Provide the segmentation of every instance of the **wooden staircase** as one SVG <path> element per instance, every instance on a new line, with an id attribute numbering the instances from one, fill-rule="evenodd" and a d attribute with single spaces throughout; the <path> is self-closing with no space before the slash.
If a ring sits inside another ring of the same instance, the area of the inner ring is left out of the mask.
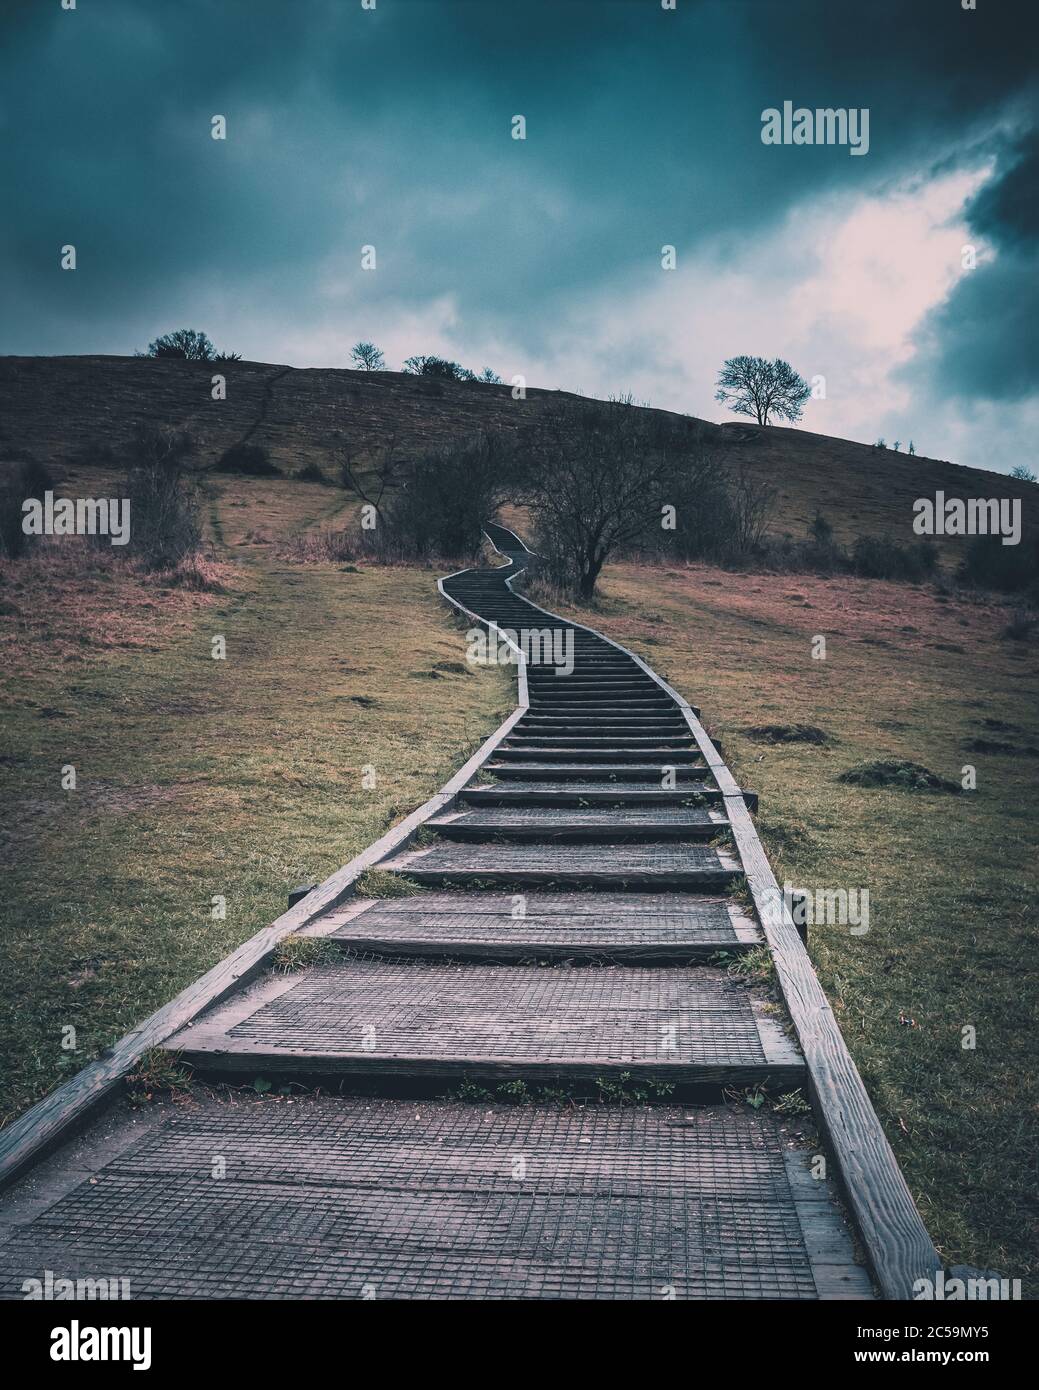
<path id="1" fill-rule="evenodd" d="M 502 633 L 554 627 L 573 649 L 568 675 L 546 660 L 519 662 L 520 710 L 444 790 L 55 1094 L 0 1137 L 0 1162 L 22 1167 L 155 1043 L 208 1079 L 244 1082 L 285 1100 L 203 1100 L 142 1130 L 129 1123 L 59 1163 L 48 1202 L 33 1198 L 0 1221 L 0 1295 L 18 1297 L 25 1270 L 118 1271 L 133 1281 L 133 1297 L 744 1299 L 872 1298 L 873 1289 L 831 1185 L 837 1171 L 882 1294 L 900 1298 L 938 1263 L 795 931 L 766 893 L 775 883 L 749 820 L 757 800 L 737 786 L 688 705 L 631 655 L 594 632 L 544 613 L 511 589 L 532 556 L 510 530 L 486 527 L 507 565 L 450 576 L 440 590 L 472 622 Z M 793 1020 L 732 968 L 749 949 L 768 949 Z M 321 959 L 292 973 L 259 973 L 288 932 L 323 941 Z M 811 1103 L 834 1154 L 828 1177 L 818 1165 L 820 1141 L 805 1131 L 791 1097 Z M 356 893 L 360 874 L 375 866 L 389 891 L 379 898 Z"/>

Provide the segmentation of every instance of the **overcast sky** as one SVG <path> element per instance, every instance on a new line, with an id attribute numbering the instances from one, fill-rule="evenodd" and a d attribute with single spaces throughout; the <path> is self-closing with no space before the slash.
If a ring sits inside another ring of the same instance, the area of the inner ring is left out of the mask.
<path id="1" fill-rule="evenodd" d="M 357 0 L 76 0 L 3 0 L 0 9 L 0 353 L 131 353 L 165 330 L 190 325 L 250 359 L 304 366 L 343 366 L 356 339 L 374 339 L 394 368 L 412 353 L 434 352 L 532 384 L 604 396 L 612 392 L 714 419 L 732 418 L 712 398 L 721 360 L 737 353 L 785 356 L 805 377 L 825 376 L 826 399 L 809 402 L 803 427 L 858 439 L 914 440 L 919 453 L 1004 471 L 1036 460 L 1039 431 L 1039 12 L 1033 0 L 979 0 L 976 12 L 952 0 L 677 0 L 673 13 L 654 0 L 384 0 L 371 12 Z M 761 113 L 786 101 L 805 107 L 869 108 L 869 152 L 859 157 L 842 146 L 764 146 Z M 76 271 L 58 268 L 62 245 L 76 245 Z M 361 246 L 376 246 L 377 270 L 361 269 Z M 227 140 L 211 139 L 213 115 L 226 116 Z M 661 269 L 662 246 L 676 247 L 677 269 Z M 513 116 L 526 117 L 526 140 L 511 138 Z M 965 245 L 976 247 L 977 267 L 962 268 Z"/>

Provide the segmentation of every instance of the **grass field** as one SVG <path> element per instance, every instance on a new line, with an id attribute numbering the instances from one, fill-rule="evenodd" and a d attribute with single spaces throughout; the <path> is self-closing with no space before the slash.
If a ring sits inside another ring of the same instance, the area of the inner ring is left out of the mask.
<path id="1" fill-rule="evenodd" d="M 810 953 L 930 1231 L 948 1261 L 972 1263 L 1035 1281 L 1037 1248 L 1034 1142 L 1039 1093 L 1035 1071 L 1037 771 L 1039 767 L 1039 664 L 1034 646 L 1003 639 L 1004 607 L 876 581 L 731 574 L 703 567 L 669 571 L 616 566 L 608 570 L 596 611 L 569 611 L 637 652 L 698 705 L 742 786 L 760 793 L 759 829 L 780 881 L 810 889 L 869 889 L 870 928 L 858 937 L 845 925 L 810 927 Z M 928 794 L 838 782 L 844 769 L 882 759 L 909 759 L 960 785 L 965 765 L 976 767 L 977 790 Z M 748 730 L 799 724 L 820 728 L 831 741 L 772 743 Z M 826 636 L 826 659 L 812 659 L 815 636 Z M 966 1028 L 976 1029 L 976 1047 L 963 1047 Z"/>
<path id="2" fill-rule="evenodd" d="M 4 571 L 0 689 L 5 737 L 0 773 L 7 878 L 2 906 L 5 949 L 0 966 L 2 1112 L 7 1120 L 283 911 L 290 886 L 327 876 L 432 793 L 512 708 L 515 688 L 504 671 L 467 669 L 463 641 L 427 570 L 355 570 L 280 561 L 276 538 L 322 524 L 341 507 L 343 493 L 308 484 L 224 480 L 209 488 L 210 521 L 223 593 L 168 591 L 87 557 L 26 568 L 18 561 Z M 212 659 L 211 638 L 226 637 L 226 660 Z M 62 790 L 62 769 L 75 766 L 76 788 Z M 76 1051 L 61 1048 L 67 1027 L 75 1028 Z M 215 896 L 226 898 L 226 918 L 213 918 Z M 374 768 L 375 786 L 362 786 L 363 769 Z"/>

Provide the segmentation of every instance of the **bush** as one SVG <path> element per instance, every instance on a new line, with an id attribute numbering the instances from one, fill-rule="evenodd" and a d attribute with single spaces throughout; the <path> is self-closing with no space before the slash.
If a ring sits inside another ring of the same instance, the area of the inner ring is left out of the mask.
<path id="1" fill-rule="evenodd" d="M 241 442 L 230 447 L 221 457 L 215 466 L 217 471 L 257 477 L 280 475 L 280 470 L 270 460 L 268 450 L 262 446 Z"/>
<path id="2" fill-rule="evenodd" d="M 457 381 L 477 381 L 475 374 L 470 370 L 453 361 L 433 355 L 420 355 L 407 358 L 403 365 L 404 373 Z"/>
<path id="3" fill-rule="evenodd" d="M 603 565 L 609 560 L 636 551 L 690 557 L 702 555 L 725 516 L 733 530 L 754 532 L 760 522 L 754 491 L 725 488 L 721 471 L 705 449 L 703 426 L 687 417 L 654 413 L 631 406 L 626 398 L 603 402 L 561 403 L 548 408 L 522 433 L 520 494 L 534 517 L 534 547 L 543 558 L 544 579 L 586 601 L 592 598 Z"/>
<path id="4" fill-rule="evenodd" d="M 466 443 L 401 461 L 390 452 L 378 462 L 370 476 L 357 473 L 349 459 L 342 461 L 342 483 L 375 511 L 376 525 L 373 530 L 358 530 L 355 538 L 343 538 L 343 552 L 334 558 L 368 558 L 387 563 L 421 560 L 469 560 L 479 553 L 484 522 L 493 515 L 507 491 L 515 452 L 512 440 L 504 435 L 480 436 Z"/>
<path id="5" fill-rule="evenodd" d="M 145 353 L 136 352 L 136 356 L 163 359 L 176 359 L 203 362 L 230 363 L 241 361 L 241 353 L 217 349 L 205 333 L 194 330 L 182 329 L 162 335 L 152 342 Z"/>
<path id="6" fill-rule="evenodd" d="M 686 560 L 710 561 L 723 564 L 734 562 L 746 554 L 751 542 L 748 533 L 753 533 L 753 543 L 760 544 L 756 518 L 761 521 L 761 506 L 768 504 L 767 496 L 754 497 L 754 484 L 745 473 L 738 495 L 736 478 L 723 464 L 708 472 L 694 467 L 675 492 L 678 524 L 674 533 L 662 532 L 661 548 L 669 555 Z"/>
<path id="7" fill-rule="evenodd" d="M 464 560 L 476 556 L 481 546 L 483 524 L 496 511 L 506 485 L 511 451 L 503 439 L 483 435 L 470 443 L 419 457 L 407 469 L 403 486 L 395 493 L 384 517 L 390 541 L 415 558 L 449 557 Z"/>
<path id="8" fill-rule="evenodd" d="M 194 330 L 182 329 L 162 335 L 149 344 L 146 355 L 155 358 L 175 358 L 207 362 L 214 360 L 216 356 L 216 350 L 212 342 L 205 333 Z"/>
<path id="9" fill-rule="evenodd" d="M 1026 591 L 1039 592 L 1039 538 L 1023 538 L 1018 545 L 1003 545 L 1000 536 L 977 536 L 971 540 L 958 576 L 965 582 L 1007 593 L 1018 593 Z"/>
<path id="10" fill-rule="evenodd" d="M 852 551 L 852 565 L 855 573 L 862 577 L 920 583 L 934 576 L 938 563 L 938 549 L 931 540 L 924 540 L 910 545 L 871 536 L 857 538 Z"/>
<path id="11" fill-rule="evenodd" d="M 127 554 L 148 569 L 175 569 L 198 551 L 201 539 L 201 529 L 197 491 L 185 475 L 177 459 L 158 461 L 144 456 L 128 470 L 125 481 L 125 494 L 130 500 L 130 537 Z"/>
<path id="12" fill-rule="evenodd" d="M 1031 637 L 1036 627 L 1037 620 L 1035 615 L 1025 610 L 1018 610 L 1004 627 L 1001 634 L 1004 639 L 1016 641 L 1026 641 Z"/>
<path id="13" fill-rule="evenodd" d="M 24 553 L 30 539 L 22 529 L 24 515 L 21 504 L 29 498 L 42 499 L 43 494 L 55 485 L 47 469 L 35 459 L 26 456 L 0 464 L 0 555 L 13 559 Z"/>
<path id="14" fill-rule="evenodd" d="M 329 481 L 319 466 L 312 461 L 303 466 L 295 472 L 294 477 L 300 481 L 313 482 L 326 485 Z"/>
<path id="15" fill-rule="evenodd" d="M 196 440 L 189 431 L 177 429 L 171 426 L 158 426 L 138 423 L 135 427 L 129 452 L 129 461 L 131 466 L 180 464 L 195 451 Z"/>
<path id="16" fill-rule="evenodd" d="M 830 547 L 834 544 L 833 527 L 818 508 L 815 516 L 809 527 L 809 535 L 816 545 L 823 547 Z"/>

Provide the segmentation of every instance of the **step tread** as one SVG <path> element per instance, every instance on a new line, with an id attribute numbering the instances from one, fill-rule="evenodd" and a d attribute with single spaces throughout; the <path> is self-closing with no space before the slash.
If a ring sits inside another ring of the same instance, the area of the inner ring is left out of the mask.
<path id="1" fill-rule="evenodd" d="M 680 1300 L 870 1298 L 870 1290 L 826 1181 L 814 1181 L 776 1116 L 728 1107 L 470 1106 L 364 1097 L 245 1105 L 208 1098 L 169 1112 L 143 1135 L 136 1119 L 121 1147 L 91 1155 L 64 1195 L 8 1235 L 0 1250 L 0 1294 L 22 1299 L 27 1271 L 119 1271 L 139 1299 L 239 1297 L 294 1300 L 397 1299 L 531 1300 L 546 1299 L 656 1300 L 671 1289 Z M 210 1178 L 215 1153 L 227 1160 L 224 1180 Z M 524 1155 L 524 1174 L 517 1178 L 516 1155 Z"/>
<path id="2" fill-rule="evenodd" d="M 496 882 L 502 880 L 547 883 L 559 880 L 584 883 L 591 887 L 600 881 L 641 883 L 657 881 L 722 886 L 737 873 L 736 861 L 710 846 L 663 841 L 631 844 L 491 843 L 447 842 L 409 851 L 384 862 L 381 868 L 405 875 L 419 882 L 451 876 Z"/>
<path id="3" fill-rule="evenodd" d="M 632 799 L 638 797 L 659 797 L 662 803 L 669 799 L 675 801 L 700 795 L 718 795 L 718 789 L 714 784 L 705 781 L 691 782 L 682 781 L 675 789 L 663 789 L 659 780 L 643 782 L 636 781 L 612 782 L 605 780 L 590 781 L 575 779 L 553 781 L 554 780 L 527 780 L 515 785 L 501 782 L 497 783 L 470 784 L 460 794 L 464 799 L 475 793 L 485 802 L 488 794 L 498 794 L 511 799 L 521 800 L 532 795 L 548 795 L 559 793 L 597 798 L 612 796 L 621 799 Z M 556 771 L 557 767 L 550 765 L 545 768 L 546 773 Z"/>
<path id="4" fill-rule="evenodd" d="M 600 1068 L 650 1068 L 655 1075 L 714 1081 L 732 1073 L 797 1076 L 804 1065 L 792 1042 L 747 989 L 735 986 L 723 970 L 707 966 L 646 969 L 618 966 L 584 968 L 447 964 L 418 958 L 390 961 L 347 957 L 338 962 L 264 980 L 169 1039 L 168 1048 L 192 1059 L 219 1057 L 221 1067 L 286 1064 L 316 1057 L 354 1071 L 392 1071 L 393 1065 L 435 1076 L 463 1070 L 471 1074 L 513 1067 L 532 1074 L 586 1074 Z"/>
<path id="5" fill-rule="evenodd" d="M 539 763 L 550 761 L 567 765 L 567 757 L 575 763 L 595 765 L 595 758 L 603 754 L 617 762 L 636 763 L 641 758 L 653 758 L 659 754 L 662 766 L 670 765 L 669 760 L 682 763 L 687 770 L 695 769 L 706 771 L 699 749 L 680 748 L 646 747 L 630 749 L 615 746 L 605 747 L 555 747 L 522 744 L 516 747 L 510 743 L 502 744 L 495 753 L 495 760 L 526 766 L 528 761 Z"/>
<path id="6" fill-rule="evenodd" d="M 615 871 L 646 872 L 656 869 L 672 871 L 680 869 L 712 870 L 721 867 L 718 850 L 700 844 L 650 843 L 630 846 L 569 846 L 550 843 L 527 845 L 502 844 L 482 845 L 458 845 L 439 843 L 407 851 L 382 863 L 381 867 L 387 869 L 448 868 L 478 873 L 480 869 L 537 868 L 595 872 L 608 868 Z"/>
<path id="7" fill-rule="evenodd" d="M 416 951 L 472 954 L 478 951 L 521 958 L 543 952 L 557 956 L 602 954 L 641 958 L 652 952 L 692 957 L 759 944 L 763 938 L 759 926 L 725 897 L 668 893 L 529 892 L 522 896 L 523 917 L 517 917 L 516 895 L 487 892 L 426 892 L 402 899 L 356 900 L 319 918 L 304 934 L 322 936 L 361 951 Z"/>
<path id="8" fill-rule="evenodd" d="M 528 810 L 497 808 L 458 811 L 432 818 L 427 823 L 432 829 L 453 824 L 494 828 L 542 827 L 547 831 L 571 827 L 600 827 L 606 829 L 639 828 L 656 824 L 687 826 L 698 829 L 708 827 L 723 831 L 726 824 L 725 819 L 703 807 L 662 807 L 653 809 L 641 807 L 592 810 L 573 808 L 532 808 Z"/>
<path id="9" fill-rule="evenodd" d="M 546 762 L 534 759 L 527 761 L 503 762 L 489 761 L 483 765 L 485 770 L 499 776 L 506 776 L 521 772 L 536 772 L 543 771 L 558 775 L 573 773 L 585 776 L 591 773 L 598 774 L 604 779 L 617 774 L 645 773 L 648 777 L 655 773 L 658 781 L 663 767 L 669 766 L 667 762 L 627 763 L 584 763 L 574 764 Z M 688 765 L 676 768 L 676 774 L 681 780 L 703 769 Z"/>

